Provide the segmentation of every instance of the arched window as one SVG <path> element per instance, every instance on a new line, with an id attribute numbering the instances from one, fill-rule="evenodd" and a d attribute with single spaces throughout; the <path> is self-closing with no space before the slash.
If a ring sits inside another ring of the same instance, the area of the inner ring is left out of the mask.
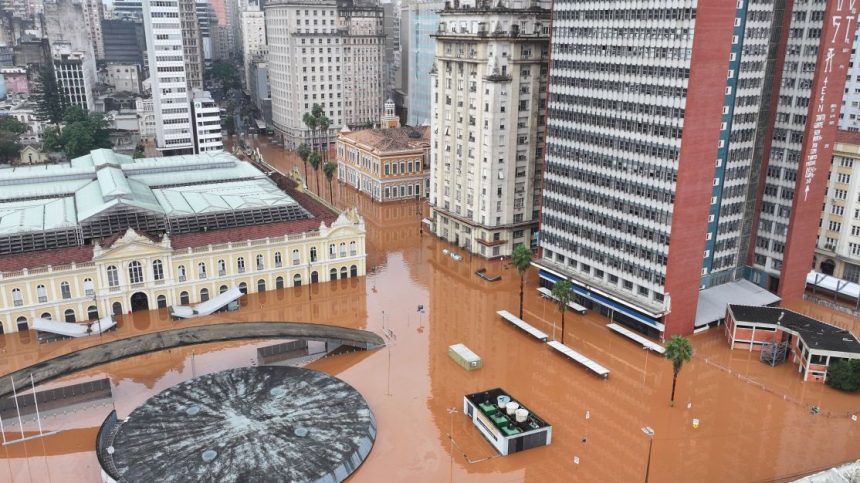
<path id="1" fill-rule="evenodd" d="M 180 293 L 180 303 L 181 305 L 185 305 L 189 304 L 189 295 L 187 291 L 184 291 Z"/>
<path id="2" fill-rule="evenodd" d="M 347 267 L 343 266 L 345 267 L 341 267 L 340 272 L 340 278 L 342 279 L 346 279 L 348 274 L 348 272 Z"/>
<path id="3" fill-rule="evenodd" d="M 98 314 L 97 307 L 93 305 L 92 305 L 87 308 L 87 314 L 88 320 L 94 320 L 98 319 Z"/>
<path id="4" fill-rule="evenodd" d="M 131 284 L 137 284 L 143 282 L 143 272 L 141 263 L 137 261 L 132 261 L 129 265 L 128 271 L 129 273 L 129 280 Z"/>
<path id="5" fill-rule="evenodd" d="M 36 287 L 37 291 L 38 301 L 40 303 L 46 303 L 47 301 L 47 294 L 46 287 L 41 284 Z"/>
<path id="6" fill-rule="evenodd" d="M 350 268 L 350 277 L 357 277 L 358 275 L 358 270 L 356 265 L 352 265 Z"/>
<path id="7" fill-rule="evenodd" d="M 247 285 L 245 282 L 241 282 L 239 285 L 240 292 L 244 294 L 247 294 Z"/>
<path id="8" fill-rule="evenodd" d="M 204 302 L 209 300 L 209 292 L 207 288 L 202 288 L 200 291 L 200 298 L 201 302 Z"/>
<path id="9" fill-rule="evenodd" d="M 265 292 L 266 290 L 266 285 L 265 280 L 261 279 L 257 281 L 257 291 L 260 292 Z"/>
<path id="10" fill-rule="evenodd" d="M 352 256 L 356 256 L 357 254 L 357 245 L 355 241 L 351 241 L 349 245 L 350 255 Z"/>
<path id="11" fill-rule="evenodd" d="M 329 247 L 329 254 L 330 258 L 334 258 L 336 255 L 336 248 L 335 244 L 330 244 Z"/>
<path id="12" fill-rule="evenodd" d="M 161 280 L 164 278 L 163 269 L 163 265 L 161 260 L 155 260 L 152 262 L 153 280 Z"/>
<path id="13" fill-rule="evenodd" d="M 108 266 L 106 269 L 108 281 L 108 285 L 111 287 L 115 287 L 119 285 L 118 274 L 118 269 L 114 266 Z"/>
<path id="14" fill-rule="evenodd" d="M 94 285 L 92 279 L 88 278 L 85 278 L 83 284 L 86 296 L 92 296 L 95 294 L 94 289 Z"/>
<path id="15" fill-rule="evenodd" d="M 293 251 L 292 249 L 292 265 L 296 266 L 300 264 L 300 254 L 298 249 L 294 249 Z"/>
<path id="16" fill-rule="evenodd" d="M 23 304 L 23 299 L 21 290 L 17 288 L 13 288 L 15 289 L 12 289 L 12 294 L 13 302 L 14 306 L 22 306 Z"/>
<path id="17" fill-rule="evenodd" d="M 166 298 L 164 295 L 158 295 L 157 298 L 157 307 L 160 308 L 165 308 L 167 307 Z"/>
<path id="18" fill-rule="evenodd" d="M 27 318 L 23 316 L 17 318 L 16 322 L 18 330 L 19 331 L 24 331 L 29 329 L 28 325 Z"/>
<path id="19" fill-rule="evenodd" d="M 70 285 L 68 282 L 64 281 L 60 284 L 61 291 L 61 295 L 63 299 L 70 299 L 71 297 Z"/>
<path id="20" fill-rule="evenodd" d="M 313 271 L 311 274 L 311 284 L 318 283 L 319 279 L 319 275 L 317 271 Z"/>
<path id="21" fill-rule="evenodd" d="M 201 279 L 205 279 L 207 276 L 206 270 L 206 266 L 204 262 L 200 262 L 199 264 L 198 262 L 198 278 Z"/>
<path id="22" fill-rule="evenodd" d="M 122 315 L 123 311 L 122 304 L 119 302 L 114 302 L 112 305 L 112 309 L 113 315 Z"/>
<path id="23" fill-rule="evenodd" d="M 71 309 L 67 309 L 64 313 L 66 323 L 72 323 L 76 322 L 75 310 Z"/>
<path id="24" fill-rule="evenodd" d="M 226 274 L 226 265 L 225 261 L 222 259 L 217 261 L 218 273 L 219 276 L 225 276 Z"/>
<path id="25" fill-rule="evenodd" d="M 264 270 L 264 258 L 262 254 L 258 254 L 256 257 L 256 269 L 259 270 Z"/>
<path id="26" fill-rule="evenodd" d="M 282 267 L 282 260 L 281 251 L 280 253 L 279 251 L 274 253 L 274 257 L 275 267 L 278 268 Z"/>
<path id="27" fill-rule="evenodd" d="M 276 289 L 283 289 L 284 287 L 284 281 L 283 277 L 280 277 L 280 276 L 276 278 Z"/>
<path id="28" fill-rule="evenodd" d="M 228 286 L 226 285 L 222 285 L 219 289 L 219 294 L 223 294 L 224 293 L 228 290 Z"/>
<path id="29" fill-rule="evenodd" d="M 293 282 L 295 287 L 297 287 L 301 286 L 302 282 L 301 275 L 299 274 L 295 274 L 293 278 Z"/>
<path id="30" fill-rule="evenodd" d="M 49 312 L 45 312 L 41 314 L 40 318 L 46 320 L 52 320 L 52 316 Z"/>
<path id="31" fill-rule="evenodd" d="M 333 268 L 331 269 L 330 270 L 330 281 L 334 281 L 337 280 L 337 269 Z"/>
<path id="32" fill-rule="evenodd" d="M 339 246 L 339 256 L 341 257 L 345 257 L 347 252 L 346 251 L 346 243 L 341 242 Z"/>
<path id="33" fill-rule="evenodd" d="M 317 258 L 317 251 L 316 247 L 311 247 L 310 250 L 310 261 L 312 262 L 316 262 Z"/>
<path id="34" fill-rule="evenodd" d="M 245 271 L 245 262 L 243 257 L 238 257 L 237 260 L 237 264 L 238 272 L 240 273 L 244 273 Z"/>
<path id="35" fill-rule="evenodd" d="M 187 277 L 186 269 L 184 265 L 181 265 L 177 267 L 179 281 L 182 282 L 186 281 Z"/>

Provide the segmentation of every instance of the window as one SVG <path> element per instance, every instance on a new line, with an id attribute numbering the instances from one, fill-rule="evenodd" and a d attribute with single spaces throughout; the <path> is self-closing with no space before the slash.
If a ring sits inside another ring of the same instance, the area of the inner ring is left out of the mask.
<path id="1" fill-rule="evenodd" d="M 138 284 L 143 282 L 143 272 L 141 263 L 137 261 L 132 261 L 129 265 L 128 272 L 129 270 L 129 280 L 131 284 Z"/>
<path id="2" fill-rule="evenodd" d="M 343 241 L 339 246 L 339 256 L 341 257 L 345 257 L 346 255 L 346 245 Z"/>
<path id="3" fill-rule="evenodd" d="M 204 302 L 209 300 L 209 292 L 207 288 L 202 288 L 200 291 L 200 298 L 201 302 Z"/>
<path id="4" fill-rule="evenodd" d="M 257 283 L 257 291 L 260 292 L 265 292 L 266 290 L 266 285 L 265 280 L 261 279 L 259 279 Z"/>
<path id="5" fill-rule="evenodd" d="M 315 262 L 317 259 L 317 252 L 316 247 L 311 247 L 310 250 L 310 260 L 311 262 Z"/>
<path id="6" fill-rule="evenodd" d="M 123 312 L 122 304 L 119 302 L 114 302 L 112 305 L 112 309 L 113 315 L 121 315 Z"/>
<path id="7" fill-rule="evenodd" d="M 219 289 L 219 294 L 221 294 L 225 293 L 228 289 L 229 288 L 225 285 L 221 285 Z"/>
<path id="8" fill-rule="evenodd" d="M 205 279 L 207 276 L 206 270 L 206 266 L 204 262 L 200 262 L 199 264 L 198 262 L 198 278 L 201 279 Z"/>
<path id="9" fill-rule="evenodd" d="M 111 287 L 116 287 L 119 285 L 118 276 L 118 269 L 114 266 L 108 266 L 106 269 L 108 281 L 108 285 Z"/>
<path id="10" fill-rule="evenodd" d="M 292 265 L 296 266 L 300 264 L 300 257 L 299 250 L 295 248 L 292 252 Z"/>
<path id="11" fill-rule="evenodd" d="M 237 260 L 237 264 L 238 272 L 240 273 L 244 273 L 245 271 L 245 262 L 243 257 L 239 257 Z"/>
<path id="12" fill-rule="evenodd" d="M 70 285 L 68 282 L 64 281 L 60 284 L 61 291 L 61 295 L 63 299 L 71 299 Z"/>
<path id="13" fill-rule="evenodd" d="M 275 252 L 274 256 L 275 266 L 276 268 L 280 268 L 282 265 L 282 259 L 281 254 L 278 250 L 278 252 Z"/>
<path id="14" fill-rule="evenodd" d="M 258 254 L 256 257 L 256 269 L 259 270 L 263 270 L 264 268 L 264 258 L 262 254 Z"/>
<path id="15" fill-rule="evenodd" d="M 358 270 L 356 265 L 351 265 L 350 270 L 350 277 L 357 277 L 358 275 Z"/>
<path id="16" fill-rule="evenodd" d="M 293 278 L 294 286 L 297 287 L 301 286 L 302 282 L 302 279 L 300 274 L 295 274 Z"/>
<path id="17" fill-rule="evenodd" d="M 336 255 L 336 248 L 335 244 L 330 244 L 329 249 L 329 254 L 330 258 L 334 258 Z"/>
<path id="18" fill-rule="evenodd" d="M 46 303 L 47 301 L 47 295 L 46 288 L 45 286 L 41 284 L 37 286 L 37 290 L 38 302 L 41 303 Z"/>
<path id="19" fill-rule="evenodd" d="M 219 276 L 225 276 L 226 274 L 226 265 L 225 261 L 222 259 L 217 261 L 218 272 Z"/>
<path id="20" fill-rule="evenodd" d="M 97 320 L 98 318 L 98 312 L 96 306 L 95 306 L 90 305 L 87 309 L 87 314 L 88 320 Z"/>
<path id="21" fill-rule="evenodd" d="M 185 305 L 189 304 L 189 295 L 187 291 L 184 291 L 180 293 L 180 304 Z"/>
<path id="22" fill-rule="evenodd" d="M 76 321 L 75 311 L 72 309 L 68 309 L 64 312 L 65 320 L 68 323 L 75 323 Z"/>
<path id="23" fill-rule="evenodd" d="M 152 262 L 153 280 L 161 280 L 164 278 L 163 271 L 163 266 L 161 260 L 155 260 Z"/>
<path id="24" fill-rule="evenodd" d="M 22 306 L 23 304 L 23 300 L 21 290 L 17 288 L 16 288 L 12 290 L 12 292 L 13 302 L 14 306 Z"/>
<path id="25" fill-rule="evenodd" d="M 280 277 L 280 276 L 276 278 L 276 289 L 283 289 L 284 287 L 284 281 L 283 277 Z"/>
<path id="26" fill-rule="evenodd" d="M 91 278 L 87 278 L 85 279 L 84 280 L 84 285 L 85 295 L 89 296 L 93 296 L 95 295 L 93 282 Z"/>
<path id="27" fill-rule="evenodd" d="M 330 270 L 330 281 L 334 281 L 337 280 L 337 269 L 333 268 L 331 269 Z"/>
<path id="28" fill-rule="evenodd" d="M 350 256 L 356 256 L 357 254 L 357 245 L 355 241 L 351 241 L 349 245 L 350 252 Z"/>

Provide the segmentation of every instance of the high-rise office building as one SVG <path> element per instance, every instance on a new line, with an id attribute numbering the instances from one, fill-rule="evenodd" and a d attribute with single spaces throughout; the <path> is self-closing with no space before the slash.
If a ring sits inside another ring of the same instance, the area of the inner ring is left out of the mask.
<path id="1" fill-rule="evenodd" d="M 697 326 L 717 321 L 725 311 L 726 297 L 744 298 L 746 303 L 773 303 L 765 288 L 788 302 L 801 297 L 811 264 L 842 91 L 854 37 L 856 10 L 847 2 L 765 0 L 692 4 L 681 0 L 631 8 L 629 2 L 554 1 L 547 153 L 541 231 L 541 277 L 550 281 L 570 279 L 581 302 L 635 328 L 661 336 L 690 333 Z"/>
<path id="2" fill-rule="evenodd" d="M 444 2 L 438 1 L 404 3 L 401 9 L 401 44 L 402 52 L 400 64 L 401 77 L 400 82 L 406 95 L 407 119 L 407 125 L 417 126 L 423 123 L 430 123 L 431 115 L 430 103 L 431 95 L 430 72 L 434 64 L 435 54 L 435 41 L 432 35 L 436 33 L 439 25 L 439 16 L 438 11 L 444 7 Z"/>
<path id="3" fill-rule="evenodd" d="M 264 52 L 266 47 L 265 15 L 258 4 L 250 4 L 241 11 L 241 23 L 242 51 L 244 68 L 245 90 L 250 93 L 252 81 L 250 66 L 255 57 Z"/>
<path id="4" fill-rule="evenodd" d="M 94 53 L 97 59 L 104 59 L 104 45 L 102 33 L 102 27 L 101 23 L 104 18 L 104 8 L 101 0 L 82 0 L 82 4 L 85 22 L 89 38 L 93 45 Z"/>
<path id="5" fill-rule="evenodd" d="M 858 47 L 860 47 L 860 32 L 855 33 L 854 45 L 848 70 L 842 103 L 842 108 L 840 114 L 839 129 L 849 131 L 860 131 L 860 53 L 858 53 Z"/>
<path id="6" fill-rule="evenodd" d="M 265 11 L 269 68 L 273 106 L 273 124 L 278 134 L 283 136 L 287 146 L 296 146 L 309 140 L 310 133 L 302 120 L 304 114 L 311 111 L 314 104 L 320 104 L 332 124 L 327 136 L 330 141 L 341 126 L 370 124 L 380 119 L 383 102 L 383 70 L 384 46 L 383 11 L 374 0 L 323 0 L 315 2 L 304 0 L 285 0 L 266 4 Z"/>
<path id="7" fill-rule="evenodd" d="M 200 30 L 200 25 L 197 14 L 197 5 L 195 0 L 179 0 L 178 4 L 182 30 L 182 42 L 184 49 L 185 67 L 187 84 L 189 92 L 193 89 L 203 89 L 203 83 L 204 60 Z"/>
<path id="8" fill-rule="evenodd" d="M 96 82 L 88 66 L 87 54 L 79 50 L 73 50 L 69 44 L 54 42 L 52 46 L 53 67 L 59 89 L 64 94 L 70 105 L 77 106 L 90 111 L 94 110 L 93 88 Z"/>
<path id="9" fill-rule="evenodd" d="M 221 130 L 221 126 L 220 111 L 219 107 L 212 98 L 209 92 L 197 89 L 192 91 L 192 116 L 194 129 L 195 145 L 195 154 L 211 151 L 219 151 L 223 149 Z"/>
<path id="10" fill-rule="evenodd" d="M 431 74 L 431 124 L 432 128 L 430 205 L 434 234 L 484 258 L 510 255 L 514 246 L 520 244 L 531 245 L 537 228 L 541 177 L 539 160 L 543 159 L 550 18 L 549 1 L 510 1 L 503 9 L 488 1 L 478 0 L 470 2 L 463 0 L 457 9 L 448 5 L 441 11 L 436 41 L 436 58 Z"/>
<path id="11" fill-rule="evenodd" d="M 91 36 L 92 32 L 88 24 L 84 2 L 73 0 L 59 0 L 44 3 L 44 30 L 50 46 L 50 52 L 58 82 L 71 103 L 89 110 L 94 110 L 93 90 L 97 81 L 95 46 Z"/>

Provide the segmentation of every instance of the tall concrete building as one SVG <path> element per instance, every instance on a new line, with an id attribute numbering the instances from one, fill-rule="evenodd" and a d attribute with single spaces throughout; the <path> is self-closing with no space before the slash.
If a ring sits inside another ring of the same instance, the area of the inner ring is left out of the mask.
<path id="1" fill-rule="evenodd" d="M 144 22 L 147 39 L 147 51 L 154 111 L 156 120 L 156 144 L 159 150 L 168 155 L 192 152 L 194 148 L 193 130 L 191 121 L 190 84 L 186 68 L 187 64 L 183 39 L 183 25 L 186 20 L 182 18 L 180 3 L 187 0 L 143 0 Z"/>
<path id="2" fill-rule="evenodd" d="M 60 91 L 64 94 L 70 105 L 74 105 L 93 112 L 95 105 L 93 91 L 97 78 L 93 77 L 89 67 L 89 63 L 86 52 L 72 49 L 70 44 L 56 42 L 52 44 L 52 56 L 54 72 Z"/>
<path id="3" fill-rule="evenodd" d="M 545 135 L 545 114 L 549 40 L 550 1 L 512 1 L 502 8 L 487 0 L 460 1 L 459 9 L 447 5 L 441 12 L 436 41 L 435 65 L 430 73 L 432 125 L 430 206 L 435 234 L 473 253 L 490 258 L 510 255 L 514 246 L 520 244 L 531 245 L 537 229 L 541 172 Z"/>
<path id="4" fill-rule="evenodd" d="M 104 18 L 104 8 L 101 0 L 81 0 L 84 16 L 89 38 L 93 45 L 94 53 L 97 59 L 104 59 L 104 46 L 101 23 Z"/>
<path id="5" fill-rule="evenodd" d="M 87 21 L 87 17 L 83 2 L 76 0 L 59 0 L 44 3 L 44 30 L 50 46 L 50 52 L 57 79 L 70 102 L 90 110 L 94 108 L 93 92 L 97 79 L 95 48 Z"/>
<path id="6" fill-rule="evenodd" d="M 571 280 L 579 302 L 636 329 L 662 336 L 687 333 L 724 317 L 726 303 L 742 299 L 751 306 L 801 298 L 812 259 L 829 163 L 855 28 L 856 8 L 849 2 L 763 0 L 752 2 L 667 2 L 633 8 L 626 2 L 589 3 L 572 0 L 554 1 L 546 170 L 541 230 L 541 277 L 551 283 L 563 278 Z"/>
<path id="7" fill-rule="evenodd" d="M 816 250 L 816 261 L 813 269 L 825 275 L 829 275 L 854 284 L 860 283 L 860 132 L 841 131 L 837 134 L 828 186 Z"/>
<path id="8" fill-rule="evenodd" d="M 313 104 L 320 104 L 332 123 L 328 135 L 330 142 L 340 126 L 372 124 L 380 118 L 384 100 L 383 84 L 384 34 L 382 9 L 373 1 L 349 0 L 286 0 L 265 5 L 265 15 L 274 128 L 290 147 L 309 141 L 310 134 L 302 120 L 304 114 L 311 111 Z"/>
<path id="9" fill-rule="evenodd" d="M 243 58 L 245 87 L 246 91 L 250 93 L 252 81 L 250 65 L 254 58 L 265 51 L 266 46 L 265 16 L 258 4 L 250 4 L 242 10 L 241 15 L 242 54 Z"/>
<path id="10" fill-rule="evenodd" d="M 182 32 L 182 42 L 184 50 L 186 77 L 187 84 L 189 92 L 193 89 L 203 89 L 203 83 L 204 61 L 200 29 L 200 25 L 197 14 L 197 7 L 196 0 L 180 0 L 178 1 Z"/>
<path id="11" fill-rule="evenodd" d="M 209 92 L 197 89 L 192 91 L 192 115 L 194 130 L 195 146 L 194 153 L 198 154 L 209 151 L 219 151 L 223 149 L 221 130 L 220 110 L 218 106 L 212 98 Z"/>
<path id="12" fill-rule="evenodd" d="M 437 32 L 440 18 L 438 12 L 445 6 L 443 1 L 417 1 L 401 6 L 401 47 L 402 51 L 400 67 L 401 77 L 399 81 L 406 95 L 407 124 L 417 126 L 425 122 L 429 124 L 431 117 L 431 79 L 429 74 L 434 64 L 435 54 L 435 39 L 431 36 Z"/>

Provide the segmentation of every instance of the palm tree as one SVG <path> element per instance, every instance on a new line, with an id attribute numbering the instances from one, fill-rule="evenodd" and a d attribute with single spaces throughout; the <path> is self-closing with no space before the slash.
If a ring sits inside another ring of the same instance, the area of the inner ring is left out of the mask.
<path id="1" fill-rule="evenodd" d="M 315 148 L 316 146 L 315 132 L 317 125 L 317 118 L 310 113 L 305 113 L 303 116 L 303 121 L 306 126 L 310 132 L 310 136 L 311 148 Z"/>
<path id="2" fill-rule="evenodd" d="M 317 186 L 317 194 L 320 194 L 319 175 L 318 171 L 320 167 L 321 163 L 321 157 L 319 151 L 313 151 L 309 157 L 309 162 L 315 173 L 316 182 Z"/>
<path id="3" fill-rule="evenodd" d="M 561 316 L 562 327 L 561 328 L 561 343 L 564 344 L 565 320 L 565 314 L 572 299 L 572 286 L 570 282 L 566 280 L 560 280 L 553 285 L 551 292 L 557 303 Z"/>
<path id="4" fill-rule="evenodd" d="M 323 159 L 327 161 L 328 159 L 329 143 L 329 139 L 328 130 L 331 125 L 331 121 L 328 117 L 323 114 L 317 118 L 317 125 L 319 129 L 322 136 L 322 141 L 324 144 Z"/>
<path id="5" fill-rule="evenodd" d="M 512 253 L 512 261 L 514 265 L 519 273 L 520 277 L 519 308 L 519 318 L 522 319 L 523 315 L 524 280 L 527 271 L 532 260 L 533 255 L 532 251 L 522 244 L 518 244 L 514 249 Z"/>
<path id="6" fill-rule="evenodd" d="M 303 143 L 298 146 L 297 152 L 298 156 L 302 159 L 304 166 L 306 183 L 308 178 L 308 160 L 311 153 L 310 147 L 307 144 Z"/>
<path id="7" fill-rule="evenodd" d="M 332 179 L 335 172 L 338 166 L 333 162 L 327 161 L 323 166 L 323 170 L 328 181 L 330 190 L 330 200 L 333 206 L 333 198 Z"/>
<path id="8" fill-rule="evenodd" d="M 674 399 L 677 377 L 684 363 L 688 362 L 692 359 L 693 351 L 693 347 L 689 340 L 681 336 L 673 335 L 666 346 L 665 357 L 673 362 L 673 376 L 672 389 L 670 401 L 670 406 L 674 405 Z"/>

